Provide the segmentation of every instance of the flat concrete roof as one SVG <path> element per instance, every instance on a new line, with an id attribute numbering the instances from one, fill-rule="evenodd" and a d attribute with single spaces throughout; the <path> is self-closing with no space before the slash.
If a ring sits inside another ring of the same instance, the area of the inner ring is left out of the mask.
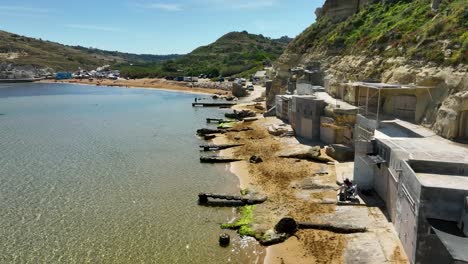
<path id="1" fill-rule="evenodd" d="M 359 82 L 351 82 L 347 83 L 341 83 L 344 85 L 352 86 L 357 87 L 359 86 L 368 88 L 381 90 L 382 89 L 424 89 L 435 88 L 437 87 L 427 86 L 419 86 L 412 84 L 397 84 L 379 83 Z"/>
<path id="2" fill-rule="evenodd" d="M 351 112 L 356 111 L 357 114 L 358 107 L 352 105 L 346 102 L 339 99 L 334 98 L 331 96 L 326 92 L 317 92 L 313 94 L 318 99 L 325 101 L 329 106 L 333 108 L 335 112 Z"/>
<path id="3" fill-rule="evenodd" d="M 420 161 L 450 163 L 468 164 L 468 145 L 461 144 L 450 141 L 439 136 L 429 129 L 400 120 L 389 121 L 381 122 L 381 127 L 375 131 L 375 138 L 390 147 L 394 151 L 407 155 L 407 160 L 415 160 Z M 423 186 L 432 187 L 468 190 L 468 176 L 458 175 L 438 173 L 421 173 L 415 172 L 418 178 Z"/>

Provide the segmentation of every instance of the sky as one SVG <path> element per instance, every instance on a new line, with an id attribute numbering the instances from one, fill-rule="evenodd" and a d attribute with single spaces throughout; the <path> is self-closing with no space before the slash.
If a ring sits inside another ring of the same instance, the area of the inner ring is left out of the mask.
<path id="1" fill-rule="evenodd" d="M 0 0 L 0 29 L 18 34 L 57 42 L 69 45 L 74 45 L 141 54 L 185 54 L 200 46 L 209 44 L 230 31 L 246 31 L 274 38 L 284 36 L 295 37 L 315 21 L 315 9 L 323 4 L 324 0 L 178 0 L 174 1 L 164 0 L 81 0 L 77 1 L 61 0 Z"/>

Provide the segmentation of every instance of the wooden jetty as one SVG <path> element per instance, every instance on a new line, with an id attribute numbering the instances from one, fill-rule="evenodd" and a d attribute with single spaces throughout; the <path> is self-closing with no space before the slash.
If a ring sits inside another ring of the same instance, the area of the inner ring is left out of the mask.
<path id="1" fill-rule="evenodd" d="M 236 105 L 236 103 L 230 102 L 196 102 L 191 104 L 193 105 L 191 106 L 196 107 L 231 107 L 235 105 Z"/>
<path id="2" fill-rule="evenodd" d="M 206 119 L 207 123 L 220 123 L 227 122 L 227 120 L 214 118 L 208 118 Z"/>
<path id="3" fill-rule="evenodd" d="M 231 157 L 217 156 L 201 156 L 200 158 L 200 162 L 203 163 L 227 163 L 241 161 L 242 159 L 235 158 Z"/>
<path id="4" fill-rule="evenodd" d="M 18 79 L 0 79 L 0 83 L 26 83 L 39 81 L 45 79 L 43 78 L 20 78 Z"/>
<path id="5" fill-rule="evenodd" d="M 200 148 L 203 148 L 204 151 L 214 151 L 227 149 L 237 147 L 245 145 L 243 144 L 223 144 L 219 145 L 213 144 L 203 144 L 205 145 L 200 145 Z"/>
<path id="6" fill-rule="evenodd" d="M 204 128 L 197 130 L 197 135 L 202 136 L 208 135 L 219 134 L 226 133 L 226 130 L 224 129 L 217 129 Z"/>
<path id="7" fill-rule="evenodd" d="M 208 203 L 208 198 L 220 200 L 231 201 L 237 201 L 248 205 L 259 204 L 263 203 L 267 200 L 267 196 L 258 196 L 248 195 L 244 196 L 232 195 L 225 194 L 205 193 L 201 193 L 197 196 L 199 197 L 199 202 L 202 204 Z"/>
<path id="8" fill-rule="evenodd" d="M 256 117 L 246 117 L 248 118 L 243 118 L 243 121 L 246 122 L 251 122 L 256 121 L 259 119 Z"/>

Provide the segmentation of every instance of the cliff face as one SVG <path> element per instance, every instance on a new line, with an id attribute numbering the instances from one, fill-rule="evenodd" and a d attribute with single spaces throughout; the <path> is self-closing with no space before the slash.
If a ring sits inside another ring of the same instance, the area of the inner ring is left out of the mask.
<path id="1" fill-rule="evenodd" d="M 326 0 L 322 8 L 317 8 L 315 12 L 317 19 L 323 19 L 325 16 L 335 22 L 342 21 L 353 15 L 357 13 L 361 10 L 368 4 L 372 2 L 372 0 Z"/>
<path id="2" fill-rule="evenodd" d="M 275 94 L 285 93 L 291 69 L 298 66 L 306 68 L 318 64 L 323 74 L 325 86 L 336 86 L 340 83 L 351 81 L 370 81 L 390 83 L 413 84 L 437 87 L 444 92 L 435 97 L 422 122 L 442 136 L 449 138 L 456 137 L 459 121 L 463 111 L 468 110 L 468 97 L 465 93 L 468 89 L 468 32 L 468 7 L 465 0 L 456 0 L 437 3 L 427 0 L 410 0 L 370 2 L 327 0 L 316 23 L 307 29 L 292 42 L 276 63 L 272 91 L 268 99 L 271 104 Z M 434 10 L 434 3 L 439 9 Z M 331 17 L 340 17 L 332 20 Z"/>

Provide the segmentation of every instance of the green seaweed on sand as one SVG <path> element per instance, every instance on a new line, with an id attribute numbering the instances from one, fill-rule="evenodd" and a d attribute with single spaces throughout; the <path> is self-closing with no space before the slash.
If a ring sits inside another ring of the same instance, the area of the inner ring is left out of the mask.
<path id="1" fill-rule="evenodd" d="M 261 238 L 262 234 L 255 232 L 251 225 L 254 219 L 254 213 L 255 205 L 247 205 L 240 208 L 240 218 L 238 218 L 235 222 L 222 224 L 221 227 L 223 229 L 227 229 L 238 230 L 239 234 L 242 236 L 250 236 L 259 239 Z"/>

